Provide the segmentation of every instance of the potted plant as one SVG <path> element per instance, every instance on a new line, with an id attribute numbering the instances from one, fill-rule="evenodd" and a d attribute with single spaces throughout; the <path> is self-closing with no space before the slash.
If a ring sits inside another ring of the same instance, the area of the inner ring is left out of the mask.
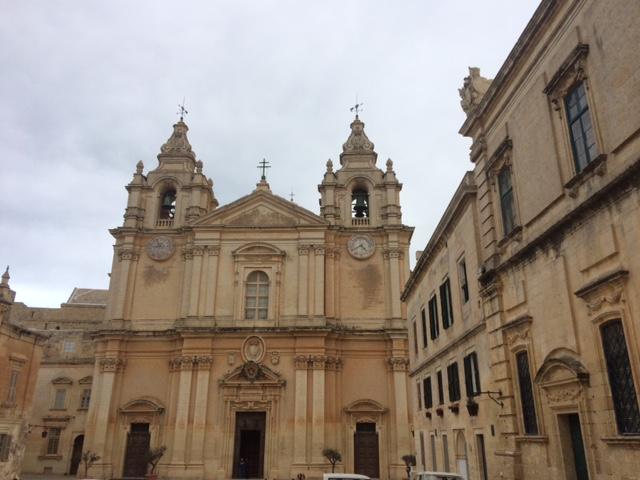
<path id="1" fill-rule="evenodd" d="M 416 459 L 415 455 L 411 454 L 406 454 L 401 457 L 404 463 L 405 463 L 407 474 L 407 480 L 411 480 L 411 471 L 412 467 L 416 465 Z"/>
<path id="2" fill-rule="evenodd" d="M 160 460 L 164 454 L 166 450 L 166 446 L 161 446 L 154 449 L 149 449 L 146 456 L 146 460 L 149 467 L 151 467 L 149 473 L 145 476 L 149 480 L 157 480 L 158 476 L 155 472 L 155 470 Z"/>
<path id="3" fill-rule="evenodd" d="M 331 464 L 332 468 L 332 473 L 336 472 L 335 471 L 335 467 L 336 463 L 342 461 L 341 453 L 338 450 L 330 448 L 327 448 L 323 449 L 322 454 Z"/>
<path id="4" fill-rule="evenodd" d="M 91 466 L 102 457 L 89 450 L 82 453 L 81 460 L 84 466 L 84 479 L 88 479 L 88 471 Z"/>

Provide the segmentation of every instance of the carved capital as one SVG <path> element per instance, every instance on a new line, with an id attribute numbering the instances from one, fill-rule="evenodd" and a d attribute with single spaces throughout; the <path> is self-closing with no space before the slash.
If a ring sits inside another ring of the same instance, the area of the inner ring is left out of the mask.
<path id="1" fill-rule="evenodd" d="M 383 258 L 386 259 L 400 259 L 403 257 L 403 253 L 402 249 L 396 248 L 388 248 L 383 250 Z"/>
<path id="2" fill-rule="evenodd" d="M 206 247 L 207 249 L 208 254 L 211 256 L 218 256 L 220 253 L 220 247 L 218 246 L 213 246 L 211 245 Z"/>
<path id="3" fill-rule="evenodd" d="M 183 370 L 192 370 L 197 364 L 196 357 L 192 356 L 183 355 L 174 358 L 169 361 L 170 370 L 174 371 Z"/>
<path id="4" fill-rule="evenodd" d="M 195 356 L 195 360 L 196 368 L 199 370 L 209 370 L 211 367 L 213 363 L 213 356 L 211 355 L 200 355 L 196 357 Z"/>
<path id="5" fill-rule="evenodd" d="M 320 246 L 316 246 L 314 249 L 314 252 L 316 256 L 324 256 L 325 254 L 325 248 Z"/>
<path id="6" fill-rule="evenodd" d="M 108 357 L 107 358 L 103 358 L 99 360 L 100 372 L 120 372 L 124 370 L 126 363 L 126 359 Z"/>
<path id="7" fill-rule="evenodd" d="M 193 246 L 192 252 L 193 256 L 202 256 L 204 255 L 205 247 L 203 246 L 195 246 L 194 248 Z"/>
<path id="8" fill-rule="evenodd" d="M 392 371 L 407 371 L 409 363 L 408 358 L 404 357 L 389 357 L 387 360 L 388 365 Z"/>
<path id="9" fill-rule="evenodd" d="M 308 255 L 310 250 L 311 246 L 307 245 L 299 245 L 298 248 L 298 254 L 302 256 L 304 255 Z"/>
<path id="10" fill-rule="evenodd" d="M 184 260 L 191 260 L 193 257 L 193 250 L 194 250 L 192 246 L 187 246 L 182 249 L 182 255 Z"/>
<path id="11" fill-rule="evenodd" d="M 313 355 L 315 356 L 311 356 L 311 368 L 315 370 L 324 369 L 326 365 L 326 358 L 328 357 L 321 355 Z"/>
<path id="12" fill-rule="evenodd" d="M 132 249 L 123 249 L 118 252 L 118 257 L 120 261 L 137 261 L 139 257 L 139 255 L 136 250 Z"/>
<path id="13" fill-rule="evenodd" d="M 305 355 L 297 355 L 294 360 L 296 369 L 307 369 L 309 365 L 309 357 Z"/>

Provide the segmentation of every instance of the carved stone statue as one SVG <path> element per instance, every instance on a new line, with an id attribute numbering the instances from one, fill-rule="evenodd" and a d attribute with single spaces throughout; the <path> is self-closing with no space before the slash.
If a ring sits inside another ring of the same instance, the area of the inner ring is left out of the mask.
<path id="1" fill-rule="evenodd" d="M 458 90 L 461 98 L 461 105 L 464 112 L 468 115 L 479 105 L 483 97 L 490 85 L 492 80 L 485 78 L 480 75 L 480 69 L 476 67 L 469 67 L 469 76 L 465 77 L 463 83 L 463 87 Z"/>

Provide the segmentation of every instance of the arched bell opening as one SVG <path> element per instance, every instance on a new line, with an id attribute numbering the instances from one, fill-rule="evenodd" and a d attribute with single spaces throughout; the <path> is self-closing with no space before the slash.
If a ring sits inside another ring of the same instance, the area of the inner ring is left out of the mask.
<path id="1" fill-rule="evenodd" d="M 170 220 L 175 218 L 176 210 L 176 205 L 177 195 L 175 187 L 169 187 L 161 193 L 161 197 L 160 208 L 158 218 L 162 220 Z"/>
<path id="2" fill-rule="evenodd" d="M 369 194 L 366 188 L 360 186 L 353 189 L 352 194 L 352 218 L 369 218 L 370 211 L 369 208 Z"/>

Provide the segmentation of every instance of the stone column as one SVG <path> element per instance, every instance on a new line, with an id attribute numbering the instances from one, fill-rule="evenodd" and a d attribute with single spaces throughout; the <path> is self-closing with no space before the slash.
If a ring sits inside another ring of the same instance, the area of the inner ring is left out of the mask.
<path id="1" fill-rule="evenodd" d="M 306 457 L 307 410 L 307 392 L 308 358 L 304 355 L 299 355 L 295 357 L 295 387 L 294 436 L 293 440 L 294 444 L 294 458 L 293 463 L 299 465 L 307 464 Z"/>
<path id="2" fill-rule="evenodd" d="M 129 281 L 130 271 L 132 263 L 137 261 L 140 255 L 132 248 L 124 248 L 119 251 L 118 256 L 120 264 L 118 279 L 118 285 L 116 298 L 114 302 L 113 319 L 123 320 Z"/>
<path id="3" fill-rule="evenodd" d="M 185 247 L 183 250 L 183 258 L 185 262 L 184 272 L 183 279 L 184 277 L 183 285 L 182 298 L 180 314 L 181 317 L 184 318 L 188 315 L 189 311 L 189 305 L 191 285 L 191 281 L 193 258 L 193 247 Z"/>
<path id="4" fill-rule="evenodd" d="M 322 449 L 327 445 L 324 444 L 325 414 L 325 371 L 326 357 L 322 356 L 315 356 L 312 358 L 313 378 L 312 393 L 312 427 L 311 458 L 313 463 L 323 463 Z"/>
<path id="5" fill-rule="evenodd" d="M 217 283 L 218 267 L 220 248 L 217 246 L 209 246 L 207 249 L 208 253 L 206 273 L 205 292 L 203 296 L 204 302 L 203 315 L 209 317 L 215 316 L 215 307 Z"/>
<path id="6" fill-rule="evenodd" d="M 409 362 L 407 357 L 390 357 L 388 361 L 393 377 L 395 405 L 395 417 L 394 422 L 396 431 L 397 445 L 397 451 L 400 456 L 403 452 L 407 452 L 411 451 L 411 444 L 409 436 L 409 425 L 407 389 L 407 371 Z"/>
<path id="7" fill-rule="evenodd" d="M 176 408 L 175 426 L 173 438 L 172 465 L 177 466 L 184 465 L 188 423 L 191 385 L 194 362 L 194 358 L 190 356 L 181 356 L 172 360 L 170 367 L 179 370 L 178 392 Z"/>
<path id="8" fill-rule="evenodd" d="M 314 269 L 315 278 L 314 285 L 315 290 L 314 295 L 314 316 L 319 317 L 324 316 L 324 305 L 325 301 L 324 296 L 325 273 L 324 269 L 325 263 L 325 249 L 321 246 L 316 246 L 314 249 L 315 256 Z"/>
<path id="9" fill-rule="evenodd" d="M 192 263 L 190 289 L 188 316 L 194 317 L 199 315 L 198 308 L 201 283 L 201 278 L 202 266 L 204 251 L 204 247 L 200 246 L 195 246 L 192 250 L 193 259 Z"/>
<path id="10" fill-rule="evenodd" d="M 334 277 L 334 270 L 335 256 L 334 251 L 331 247 L 326 250 L 326 261 L 325 265 L 326 271 L 326 283 L 324 282 L 326 293 L 325 313 L 327 318 L 335 318 L 335 304 L 336 300 L 335 297 L 336 293 Z"/>
<path id="11" fill-rule="evenodd" d="M 193 421 L 190 463 L 198 465 L 203 464 L 204 444 L 205 438 L 209 383 L 211 366 L 214 358 L 210 355 L 203 355 L 196 358 L 196 367 L 197 371 L 196 382 L 195 403 Z"/>
<path id="12" fill-rule="evenodd" d="M 387 249 L 384 256 L 388 256 L 389 260 L 390 275 L 391 297 L 391 315 L 393 319 L 397 319 L 401 318 L 401 302 L 400 298 L 401 294 L 400 287 L 401 289 L 400 262 L 400 258 L 402 254 L 402 250 L 393 248 L 395 249 Z"/>
<path id="13" fill-rule="evenodd" d="M 299 264 L 298 275 L 298 315 L 305 318 L 308 314 L 308 280 L 309 246 L 302 245 L 298 247 L 298 260 Z"/>

